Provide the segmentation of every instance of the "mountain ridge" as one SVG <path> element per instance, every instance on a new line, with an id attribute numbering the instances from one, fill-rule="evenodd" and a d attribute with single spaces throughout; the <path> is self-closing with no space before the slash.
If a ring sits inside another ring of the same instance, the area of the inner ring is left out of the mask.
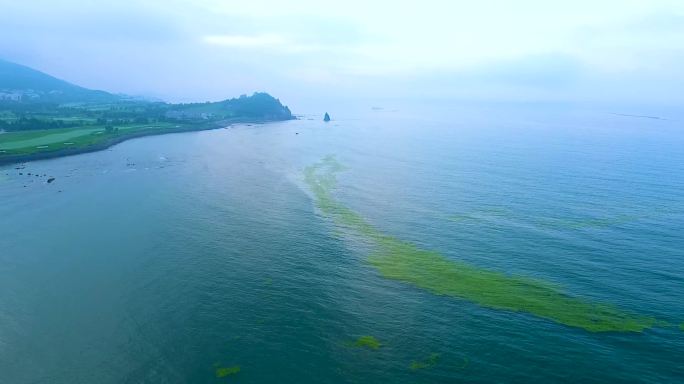
<path id="1" fill-rule="evenodd" d="M 104 91 L 85 88 L 24 65 L 0 59 L 0 100 L 22 102 L 55 102 L 59 103 L 76 102 L 106 102 L 118 100 L 122 97 Z"/>

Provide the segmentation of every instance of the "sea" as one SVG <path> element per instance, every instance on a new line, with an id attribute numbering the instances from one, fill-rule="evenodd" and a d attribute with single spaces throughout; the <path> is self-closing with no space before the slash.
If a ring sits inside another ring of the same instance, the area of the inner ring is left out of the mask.
<path id="1" fill-rule="evenodd" d="M 0 167 L 0 383 L 365 383 L 683 383 L 684 375 L 684 116 L 646 114 L 637 108 L 593 108 L 569 105 L 447 103 L 430 106 L 373 105 L 329 111 L 333 121 L 323 122 L 323 110 L 300 115 L 298 120 L 263 124 L 242 124 L 214 130 L 137 138 L 99 152 Z M 456 264 L 542 282 L 568 297 L 617 309 L 622 313 L 654 319 L 643 331 L 591 331 L 521 310 L 494 308 L 457 295 L 445 295 L 382 273 L 370 262 L 373 248 L 323 211 L 305 177 L 306 169 L 328 158 L 342 165 L 331 193 L 335 200 L 390 238 L 437 254 Z"/>

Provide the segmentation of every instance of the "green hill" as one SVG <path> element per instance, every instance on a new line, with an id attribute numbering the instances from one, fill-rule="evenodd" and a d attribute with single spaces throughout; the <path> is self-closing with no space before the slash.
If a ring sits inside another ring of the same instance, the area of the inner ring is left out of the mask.
<path id="1" fill-rule="evenodd" d="M 0 59 L 0 101 L 9 101 L 25 103 L 38 102 L 64 103 L 73 102 L 109 102 L 119 100 L 121 97 L 102 91 L 86 89 L 25 66 Z"/>
<path id="2" fill-rule="evenodd" d="M 280 100 L 264 92 L 255 92 L 252 96 L 243 95 L 238 98 L 229 99 L 217 102 L 195 103 L 185 104 L 169 105 L 170 109 L 166 116 L 181 118 L 205 117 L 223 119 L 229 119 L 239 117 L 268 119 L 269 120 L 284 120 L 293 119 L 290 109 L 282 104 Z"/>
<path id="3" fill-rule="evenodd" d="M 266 93 L 258 92 L 252 95 L 215 102 L 179 104 L 141 100 L 83 88 L 24 66 L 0 60 L 0 164 L 69 155 L 102 149 L 131 138 L 169 133 L 193 131 L 225 127 L 238 123 L 260 123 L 295 119 L 288 107 L 282 104 L 280 100 Z"/>

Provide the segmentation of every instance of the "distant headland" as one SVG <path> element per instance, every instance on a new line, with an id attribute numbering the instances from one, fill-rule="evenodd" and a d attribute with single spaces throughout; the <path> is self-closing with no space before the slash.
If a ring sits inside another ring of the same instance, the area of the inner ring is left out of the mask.
<path id="1" fill-rule="evenodd" d="M 101 150 L 126 140 L 143 136 L 221 128 L 235 123 L 260 123 L 295 119 L 289 108 L 267 93 L 259 92 L 217 102 L 177 104 L 136 99 L 128 96 L 83 88 L 22 65 L 0 60 L 0 164 L 11 163 L 64 156 Z"/>

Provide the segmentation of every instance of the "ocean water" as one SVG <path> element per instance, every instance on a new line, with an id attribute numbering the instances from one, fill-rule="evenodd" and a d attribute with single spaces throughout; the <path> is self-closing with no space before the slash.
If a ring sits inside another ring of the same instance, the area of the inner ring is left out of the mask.
<path id="1" fill-rule="evenodd" d="M 0 383 L 484 383 L 521 382 L 650 383 L 680 382 L 684 376 L 684 155 L 684 133 L 677 118 L 655 119 L 610 114 L 621 111 L 557 107 L 468 105 L 436 109 L 391 108 L 330 111 L 334 121 L 323 124 L 320 114 L 302 116 L 301 120 L 135 139 L 100 152 L 0 168 Z M 331 192 L 335 200 L 387 236 L 475 268 L 534 279 L 584 302 L 611 305 L 626 314 L 656 319 L 652 326 L 640 332 L 593 332 L 530 313 L 492 308 L 467 298 L 438 294 L 417 285 L 384 276 L 368 259 L 374 250 L 323 210 L 305 177 L 305 170 L 330 155 L 343 167 Z M 380 343 L 377 349 L 355 343 L 365 335 Z"/>

